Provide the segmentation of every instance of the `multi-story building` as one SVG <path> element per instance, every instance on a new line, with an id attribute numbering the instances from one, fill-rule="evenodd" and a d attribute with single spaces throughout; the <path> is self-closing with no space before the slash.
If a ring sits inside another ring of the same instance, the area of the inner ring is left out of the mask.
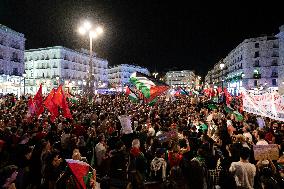
<path id="1" fill-rule="evenodd" d="M 89 77 L 89 73 L 90 65 L 89 67 L 90 59 L 89 54 L 85 51 L 80 52 L 60 46 L 55 46 L 53 47 L 25 50 L 25 69 L 27 74 L 26 81 L 26 92 L 33 94 L 37 91 L 40 83 L 44 84 L 43 85 L 43 93 L 47 93 L 54 87 L 58 86 L 59 84 L 63 84 L 66 89 L 74 93 L 78 93 L 82 91 L 86 84 Z M 92 59 L 93 66 L 94 82 L 94 88 L 99 88 L 107 85 L 108 80 L 107 75 L 108 61 L 94 56 Z"/>
<path id="2" fill-rule="evenodd" d="M 0 93 L 6 94 L 7 93 L 14 93 L 19 95 L 23 92 L 21 90 L 22 76 L 24 72 L 24 57 L 25 43 L 25 39 L 24 34 L 15 31 L 5 26 L 0 24 L 0 81 Z"/>
<path id="3" fill-rule="evenodd" d="M 171 71 L 167 72 L 165 77 L 166 79 L 166 83 L 172 87 L 174 88 L 177 87 L 181 86 L 179 87 L 195 88 L 196 84 L 196 79 L 197 79 L 194 72 L 190 70 L 184 70 L 180 71 Z"/>
<path id="4" fill-rule="evenodd" d="M 138 72 L 143 73 L 147 75 L 151 74 L 150 73 L 147 68 L 144 68 L 139 66 L 127 64 L 122 64 L 112 67 L 110 67 L 108 71 L 108 80 L 111 86 L 111 87 L 118 88 L 118 89 L 128 84 L 129 84 L 130 75 L 135 72 Z"/>
<path id="5" fill-rule="evenodd" d="M 233 94 L 238 94 L 241 87 L 248 89 L 258 88 L 260 87 L 269 88 L 273 90 L 277 89 L 279 82 L 278 80 L 279 76 L 278 72 L 280 64 L 279 55 L 279 38 L 276 36 L 264 36 L 261 37 L 246 39 L 230 52 L 226 57 L 222 59 L 216 64 L 215 64 L 213 69 L 209 71 L 206 77 L 206 82 L 221 86 L 222 82 L 226 88 Z M 222 70 L 220 66 L 222 64 L 224 64 L 224 68 Z"/>
<path id="6" fill-rule="evenodd" d="M 279 79 L 278 83 L 278 87 L 279 93 L 283 95 L 284 93 L 284 25 L 283 25 L 279 27 L 280 32 L 277 35 L 277 36 L 279 40 L 279 58 L 278 75 Z"/>

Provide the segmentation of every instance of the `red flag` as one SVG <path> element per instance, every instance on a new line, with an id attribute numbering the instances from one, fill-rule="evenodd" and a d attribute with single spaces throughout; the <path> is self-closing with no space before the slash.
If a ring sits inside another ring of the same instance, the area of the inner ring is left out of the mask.
<path id="1" fill-rule="evenodd" d="M 128 96 L 130 93 L 131 95 L 131 92 L 128 86 L 126 86 L 125 94 Z"/>
<path id="2" fill-rule="evenodd" d="M 43 100 L 42 89 L 42 84 L 40 84 L 40 87 L 38 91 L 34 97 L 33 101 L 34 103 L 35 110 L 35 114 L 38 116 L 44 112 Z"/>
<path id="3" fill-rule="evenodd" d="M 226 104 L 229 105 L 230 104 L 232 100 L 232 96 L 230 94 L 225 87 L 224 92 L 226 99 Z"/>
<path id="4" fill-rule="evenodd" d="M 209 95 L 211 98 L 215 96 L 216 95 L 215 92 L 214 88 L 210 88 L 210 92 Z"/>
<path id="5" fill-rule="evenodd" d="M 219 88 L 218 86 L 217 91 L 219 95 L 222 91 L 222 88 L 220 87 Z"/>
<path id="6" fill-rule="evenodd" d="M 54 103 L 55 104 L 62 108 L 63 114 L 63 115 L 65 118 L 69 118 L 72 119 L 72 114 L 71 116 L 70 110 L 68 106 L 68 102 L 66 100 L 66 96 L 65 98 L 64 92 L 62 88 L 62 85 L 60 85 L 57 90 L 55 94 L 53 96 L 52 100 Z"/>
<path id="7" fill-rule="evenodd" d="M 53 99 L 55 92 L 56 94 L 54 87 L 51 92 L 49 94 L 44 102 L 45 107 L 48 109 L 51 114 L 51 121 L 54 122 L 56 117 L 59 115 L 58 110 L 58 106 L 54 103 L 52 99 Z"/>
<path id="8" fill-rule="evenodd" d="M 63 97 L 64 93 L 63 95 L 62 85 L 60 85 L 57 90 L 55 94 L 53 96 L 52 100 L 54 103 L 55 104 L 60 107 L 63 108 Z"/>
<path id="9" fill-rule="evenodd" d="M 66 98 L 63 93 L 63 99 L 62 103 L 63 115 L 65 118 L 69 118 L 72 119 L 72 115 L 71 115 L 67 100 L 66 99 Z"/>

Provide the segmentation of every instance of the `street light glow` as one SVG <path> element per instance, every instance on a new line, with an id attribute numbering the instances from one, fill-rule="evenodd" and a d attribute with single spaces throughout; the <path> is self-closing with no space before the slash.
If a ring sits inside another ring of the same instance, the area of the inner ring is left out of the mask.
<path id="1" fill-rule="evenodd" d="M 96 31 L 98 34 L 102 34 L 103 32 L 103 28 L 100 26 L 99 25 L 96 29 Z"/>
<path id="2" fill-rule="evenodd" d="M 82 35 L 84 35 L 86 33 L 86 29 L 83 27 L 79 27 L 78 32 Z"/>
<path id="3" fill-rule="evenodd" d="M 85 21 L 84 23 L 84 27 L 86 30 L 90 30 L 91 28 L 92 27 L 90 22 L 89 21 Z"/>
<path id="4" fill-rule="evenodd" d="M 221 69 L 223 69 L 225 65 L 224 63 L 221 63 L 220 66 Z"/>
<path id="5" fill-rule="evenodd" d="M 94 39 L 98 37 L 98 34 L 96 32 L 92 31 L 90 31 L 89 34 L 90 37 Z"/>

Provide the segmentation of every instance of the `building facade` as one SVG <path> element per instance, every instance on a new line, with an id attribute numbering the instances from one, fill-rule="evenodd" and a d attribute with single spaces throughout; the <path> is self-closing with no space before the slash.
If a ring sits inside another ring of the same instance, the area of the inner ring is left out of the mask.
<path id="1" fill-rule="evenodd" d="M 90 59 L 89 55 L 84 51 L 80 52 L 60 46 L 54 46 L 56 47 L 51 47 L 35 49 L 25 50 L 25 70 L 27 75 L 26 80 L 26 92 L 31 94 L 35 94 L 41 82 L 43 85 L 43 93 L 48 93 L 53 87 L 57 87 L 59 84 L 63 84 L 66 90 L 73 93 L 79 93 L 83 91 L 86 86 L 89 75 L 89 71 L 90 67 L 89 65 Z M 107 75 L 108 61 L 97 57 L 93 57 L 92 60 L 93 65 L 94 83 L 94 88 L 96 89 L 107 86 L 108 79 Z"/>
<path id="2" fill-rule="evenodd" d="M 277 33 L 277 36 L 279 40 L 279 59 L 278 74 L 279 78 L 278 87 L 279 93 L 283 95 L 284 93 L 284 25 L 280 26 L 279 29 L 280 31 L 278 35 Z"/>
<path id="3" fill-rule="evenodd" d="M 145 68 L 138 66 L 127 64 L 119 64 L 121 65 L 114 66 L 109 68 L 108 73 L 108 80 L 110 84 L 110 86 L 114 88 L 118 88 L 118 89 L 128 84 L 129 84 L 130 75 L 135 72 L 145 73 L 143 74 L 149 75 L 150 73 L 147 68 Z"/>
<path id="4" fill-rule="evenodd" d="M 181 71 L 171 71 L 167 72 L 165 77 L 166 81 L 167 84 L 173 88 L 178 87 L 191 88 L 195 88 L 196 84 L 196 79 L 197 79 L 194 72 L 190 70 L 183 70 Z"/>
<path id="5" fill-rule="evenodd" d="M 13 93 L 19 95 L 22 93 L 21 87 L 22 81 L 22 76 L 24 72 L 24 57 L 25 43 L 25 39 L 24 34 L 15 31 L 5 26 L 0 24 L 0 93 L 4 94 L 9 93 Z"/>
<path id="6" fill-rule="evenodd" d="M 224 58 L 214 65 L 213 69 L 209 71 L 206 77 L 206 81 L 208 84 L 212 84 L 216 86 L 220 86 L 223 84 L 228 89 L 230 93 L 238 95 L 240 92 L 240 88 L 243 87 L 249 90 L 259 88 L 267 88 L 273 90 L 277 90 L 279 83 L 279 75 L 278 71 L 281 64 L 280 55 L 281 54 L 279 46 L 280 41 L 277 36 L 265 36 L 261 37 L 246 39 L 235 48 Z M 220 66 L 222 64 L 224 64 L 224 68 L 222 70 Z"/>

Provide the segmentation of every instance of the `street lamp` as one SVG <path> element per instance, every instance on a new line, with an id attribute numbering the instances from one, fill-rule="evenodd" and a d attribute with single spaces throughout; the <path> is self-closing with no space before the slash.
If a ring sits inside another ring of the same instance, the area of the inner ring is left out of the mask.
<path id="1" fill-rule="evenodd" d="M 90 56 L 89 65 L 90 69 L 89 73 L 89 77 L 87 83 L 89 95 L 92 96 L 93 92 L 94 83 L 93 82 L 94 77 L 92 73 L 93 71 L 92 56 L 93 51 L 92 49 L 93 43 L 93 39 L 95 39 L 100 35 L 103 33 L 103 28 L 99 26 L 98 26 L 94 28 L 90 22 L 86 21 L 85 21 L 82 26 L 81 25 L 78 29 L 78 32 L 82 35 L 88 34 L 89 38 L 89 42 L 90 48 L 89 46 L 90 53 L 89 51 Z"/>
<path id="2" fill-rule="evenodd" d="M 159 73 L 154 72 L 156 73 L 153 73 L 154 77 L 156 78 L 158 74 Z"/>
<path id="3" fill-rule="evenodd" d="M 25 96 L 25 79 L 27 75 L 25 71 L 24 70 L 23 76 L 24 80 L 23 78 L 24 84 L 24 93 L 23 93 Z"/>
<path id="4" fill-rule="evenodd" d="M 59 76 L 56 76 L 57 84 L 59 88 Z"/>
<path id="5" fill-rule="evenodd" d="M 221 72 L 222 86 L 222 92 L 223 90 L 223 80 L 224 82 L 223 77 L 223 69 L 225 65 L 226 64 L 222 63 L 220 65 Z"/>

